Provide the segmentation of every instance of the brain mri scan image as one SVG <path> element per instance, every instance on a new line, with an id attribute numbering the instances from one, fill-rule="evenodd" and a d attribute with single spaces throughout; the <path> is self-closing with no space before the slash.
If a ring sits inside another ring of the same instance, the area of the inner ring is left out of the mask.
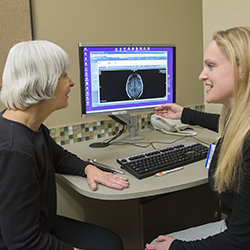
<path id="1" fill-rule="evenodd" d="M 137 99 L 142 95 L 143 91 L 143 82 L 141 76 L 138 74 L 135 73 L 130 75 L 129 76 L 126 83 L 126 92 L 129 98 L 132 99 Z"/>

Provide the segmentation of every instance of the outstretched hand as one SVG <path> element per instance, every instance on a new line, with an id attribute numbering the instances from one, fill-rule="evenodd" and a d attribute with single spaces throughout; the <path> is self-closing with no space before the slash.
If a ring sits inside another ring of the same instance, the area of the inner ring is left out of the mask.
<path id="1" fill-rule="evenodd" d="M 183 108 L 182 106 L 175 104 L 165 104 L 155 108 L 154 113 L 157 115 L 161 116 L 165 118 L 174 119 L 181 119 Z"/>
<path id="2" fill-rule="evenodd" d="M 146 246 L 145 250 L 167 250 L 171 247 L 170 246 L 175 239 L 174 238 L 170 236 L 161 235 L 156 239 L 155 240 L 156 243 L 148 244 L 146 244 Z"/>
<path id="3" fill-rule="evenodd" d="M 98 189 L 98 184 L 102 184 L 108 187 L 120 190 L 124 189 L 129 187 L 129 183 L 127 178 L 108 172 L 103 171 L 92 165 L 88 165 L 85 169 L 85 173 L 87 176 L 87 181 L 92 191 L 93 190 L 94 191 Z"/>

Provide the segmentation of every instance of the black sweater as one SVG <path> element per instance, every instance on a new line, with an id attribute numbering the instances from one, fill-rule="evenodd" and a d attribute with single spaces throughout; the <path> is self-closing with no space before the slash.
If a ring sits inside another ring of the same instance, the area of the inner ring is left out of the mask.
<path id="1" fill-rule="evenodd" d="M 205 239 L 185 242 L 180 240 L 174 240 L 170 247 L 170 250 L 250 250 L 250 144 L 249 140 L 246 140 L 243 149 L 243 156 L 245 171 L 241 192 L 240 194 L 232 192 L 226 192 L 219 194 L 216 191 L 215 193 L 229 209 L 229 212 L 226 221 L 227 229 L 223 232 Z M 203 113 L 187 109 L 183 109 L 182 121 L 183 123 L 199 125 L 214 131 L 218 131 L 218 125 L 219 115 Z M 217 145 L 209 170 L 209 184 L 213 190 L 213 174 L 217 167 L 218 151 L 221 145 L 221 139 Z"/>
<path id="2" fill-rule="evenodd" d="M 56 249 L 64 250 L 68 249 L 72 250 L 72 246 L 58 240 L 50 233 L 53 229 L 56 216 L 56 193 L 55 172 L 65 174 L 69 174 L 85 176 L 84 170 L 88 163 L 81 160 L 76 156 L 68 152 L 52 140 L 47 129 L 43 124 L 38 131 L 34 131 L 22 124 L 8 120 L 2 117 L 3 111 L 0 115 L 0 249 L 26 249 L 46 250 Z"/>

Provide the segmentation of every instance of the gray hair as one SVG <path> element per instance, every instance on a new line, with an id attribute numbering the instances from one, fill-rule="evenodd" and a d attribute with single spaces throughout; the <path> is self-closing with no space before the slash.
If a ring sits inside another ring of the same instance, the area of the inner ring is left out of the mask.
<path id="1" fill-rule="evenodd" d="M 62 74 L 67 72 L 70 66 L 70 59 L 68 54 L 61 48 L 55 44 L 47 41 L 35 40 L 37 41 L 28 41 L 19 43 L 13 46 L 9 52 L 3 73 L 2 80 L 2 88 L 0 94 L 1 102 L 7 107 L 11 109 L 19 109 L 23 110 L 33 105 L 37 104 L 41 101 L 47 99 L 53 99 L 55 90 L 57 86 L 59 78 Z"/>

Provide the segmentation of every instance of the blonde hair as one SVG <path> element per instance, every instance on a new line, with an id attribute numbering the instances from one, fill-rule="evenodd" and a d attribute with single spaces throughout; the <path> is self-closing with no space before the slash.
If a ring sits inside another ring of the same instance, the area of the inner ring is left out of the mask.
<path id="1" fill-rule="evenodd" d="M 222 138 L 222 144 L 220 149 L 220 153 L 218 161 L 218 166 L 214 176 L 215 180 L 215 189 L 220 193 L 226 191 L 231 191 L 240 192 L 241 185 L 244 174 L 244 166 L 242 153 L 244 141 L 249 138 L 248 135 L 250 128 L 250 27 L 237 27 L 228 30 L 215 32 L 213 38 L 225 56 L 228 57 L 232 64 L 234 79 L 234 106 L 232 110 L 225 106 L 223 107 L 219 123 L 219 133 Z"/>
<path id="2" fill-rule="evenodd" d="M 42 100 L 54 98 L 54 93 L 58 83 L 58 80 L 62 73 L 67 72 L 70 66 L 70 59 L 67 53 L 61 48 L 52 42 L 39 40 L 27 41 L 16 44 L 10 50 L 6 62 L 2 78 L 2 85 L 0 98 L 4 105 L 10 109 L 19 109 L 23 110 L 42 101 Z"/>

